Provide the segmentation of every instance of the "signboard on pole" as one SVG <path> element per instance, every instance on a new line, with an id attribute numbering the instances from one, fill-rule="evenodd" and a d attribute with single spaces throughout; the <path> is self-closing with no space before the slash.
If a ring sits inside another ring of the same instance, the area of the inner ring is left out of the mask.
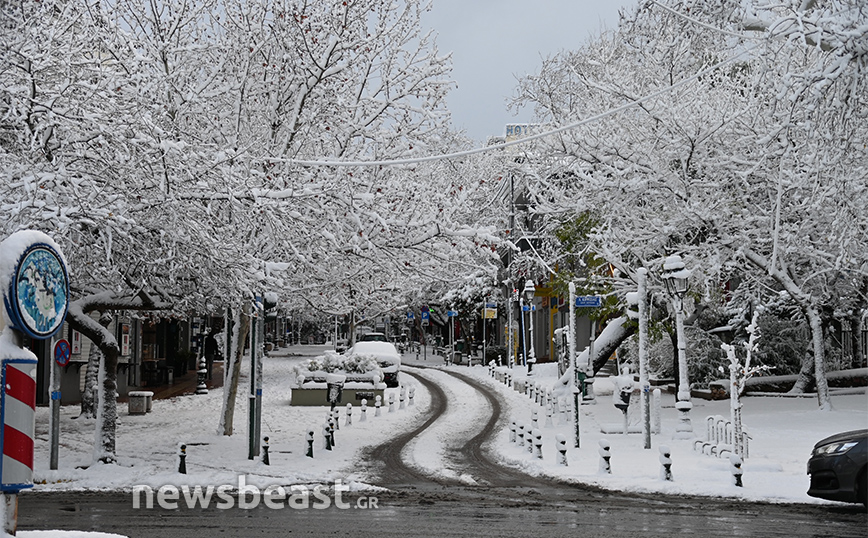
<path id="1" fill-rule="evenodd" d="M 447 312 L 447 316 L 450 317 L 456 317 L 458 316 L 458 312 L 453 310 L 448 310 Z"/>
<path id="2" fill-rule="evenodd" d="M 67 365 L 70 361 L 71 347 L 68 341 L 64 339 L 61 339 L 56 342 L 54 349 L 54 359 L 57 364 L 62 367 Z"/>
<path id="3" fill-rule="evenodd" d="M 22 489 L 32 487 L 33 458 L 35 431 L 36 375 L 38 360 L 33 353 L 23 348 L 20 342 L 22 335 L 39 340 L 47 340 L 61 329 L 67 313 L 69 291 L 68 274 L 63 257 L 53 240 L 45 234 L 37 231 L 20 231 L 11 235 L 0 244 L 0 252 L 15 262 L 11 267 L 7 266 L 3 270 L 11 269 L 10 273 L 0 275 L 0 280 L 9 285 L 0 291 L 13 334 L 13 357 L 4 358 L 0 367 L 0 469 L 0 490 L 5 494 L 14 494 Z M 56 349 L 67 361 L 71 350 L 69 343 L 63 340 L 65 344 Z M 10 528 L 8 520 L 4 527 Z"/>
<path id="4" fill-rule="evenodd" d="M 594 308 L 601 307 L 602 303 L 602 296 L 576 296 L 575 301 L 575 306 L 584 308 L 587 307 Z"/>
<path id="5" fill-rule="evenodd" d="M 421 322 L 422 326 L 428 326 L 429 324 L 430 317 L 430 313 L 427 311 L 422 311 L 421 314 Z"/>

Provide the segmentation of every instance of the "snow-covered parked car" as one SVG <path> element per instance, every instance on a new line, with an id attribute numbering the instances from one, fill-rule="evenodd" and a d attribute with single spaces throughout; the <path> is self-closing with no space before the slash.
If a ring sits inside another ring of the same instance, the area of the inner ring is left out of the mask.
<path id="1" fill-rule="evenodd" d="M 383 375 L 383 380 L 387 387 L 398 387 L 398 374 L 400 370 L 401 362 L 401 356 L 393 344 L 388 342 L 376 341 L 362 341 L 356 343 L 347 351 L 346 356 L 351 359 L 358 360 L 362 360 L 365 358 L 373 358 L 378 364 Z"/>

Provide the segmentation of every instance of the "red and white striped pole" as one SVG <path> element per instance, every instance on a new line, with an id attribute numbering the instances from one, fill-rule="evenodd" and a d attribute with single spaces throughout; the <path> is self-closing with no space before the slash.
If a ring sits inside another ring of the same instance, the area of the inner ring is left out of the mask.
<path id="1" fill-rule="evenodd" d="M 32 486 L 35 421 L 36 382 L 35 377 L 37 361 L 29 359 L 7 359 L 2 361 L 2 391 L 0 391 L 0 422 L 2 426 L 0 433 L 0 447 L 2 447 L 2 460 L 0 460 L 0 489 L 5 492 L 18 491 Z"/>
<path id="2" fill-rule="evenodd" d="M 14 233 L 0 243 L 0 260 L 4 269 L 0 276 L 0 293 L 3 297 L 4 312 L 0 312 L 0 340 L 4 341 L 0 349 L 0 499 L 0 529 L 14 536 L 17 529 L 17 494 L 20 490 L 32 487 L 34 448 L 37 356 L 23 347 L 23 336 L 38 340 L 49 339 L 61 329 L 67 312 L 69 297 L 68 275 L 65 262 L 57 244 L 47 235 L 39 231 L 25 230 Z"/>

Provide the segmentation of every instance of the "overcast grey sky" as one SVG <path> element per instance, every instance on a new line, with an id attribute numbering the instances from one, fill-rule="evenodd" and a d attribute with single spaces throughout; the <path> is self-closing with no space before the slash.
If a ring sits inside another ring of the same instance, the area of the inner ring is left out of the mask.
<path id="1" fill-rule="evenodd" d="M 564 50 L 577 49 L 602 27 L 613 28 L 617 25 L 619 8 L 634 5 L 637 0 L 433 0 L 433 10 L 423 16 L 423 25 L 438 32 L 437 44 L 441 54 L 453 52 L 453 78 L 459 86 L 449 94 L 448 102 L 452 115 L 454 127 L 465 130 L 467 135 L 481 143 L 491 136 L 503 136 L 506 123 L 522 123 L 532 121 L 532 111 L 524 110 L 517 116 L 506 110 L 506 100 L 514 93 L 518 76 L 539 72 L 542 58 Z"/>

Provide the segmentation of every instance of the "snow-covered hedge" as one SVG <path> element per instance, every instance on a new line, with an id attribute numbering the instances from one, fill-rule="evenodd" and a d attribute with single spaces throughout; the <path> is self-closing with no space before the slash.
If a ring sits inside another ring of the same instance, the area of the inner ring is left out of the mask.
<path id="1" fill-rule="evenodd" d="M 378 360 L 373 355 L 342 355 L 332 351 L 326 351 L 324 355 L 319 356 L 300 362 L 294 369 L 297 389 L 306 382 L 324 382 L 329 374 L 346 374 L 348 382 L 366 382 L 376 384 L 383 378 Z"/>

